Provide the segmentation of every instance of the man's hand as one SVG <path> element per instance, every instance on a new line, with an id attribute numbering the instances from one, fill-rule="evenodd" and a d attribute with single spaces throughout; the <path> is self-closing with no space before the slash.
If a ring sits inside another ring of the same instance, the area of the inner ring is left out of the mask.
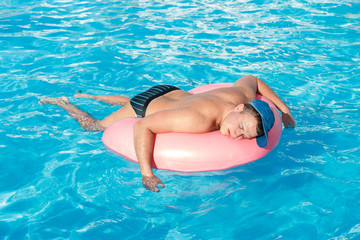
<path id="1" fill-rule="evenodd" d="M 286 128 L 290 126 L 294 128 L 295 126 L 295 121 L 292 116 L 291 113 L 282 113 L 282 119 L 283 123 Z"/>
<path id="2" fill-rule="evenodd" d="M 159 192 L 161 190 L 158 187 L 159 184 L 162 188 L 164 188 L 164 184 L 162 182 L 158 177 L 154 176 L 143 176 L 142 179 L 142 183 L 144 187 L 148 190 L 155 192 Z"/>

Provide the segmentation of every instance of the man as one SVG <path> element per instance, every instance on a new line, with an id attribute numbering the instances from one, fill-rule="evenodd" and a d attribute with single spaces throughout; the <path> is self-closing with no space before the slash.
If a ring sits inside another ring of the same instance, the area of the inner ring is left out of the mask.
<path id="1" fill-rule="evenodd" d="M 123 105 L 123 107 L 102 120 L 96 120 L 90 115 L 69 102 L 67 97 L 43 99 L 38 103 L 43 104 L 52 104 L 57 105 L 66 110 L 72 117 L 76 119 L 85 130 L 102 131 L 119 119 L 131 117 L 143 117 L 134 125 L 134 143 L 142 177 L 143 186 L 152 191 L 159 191 L 158 185 L 165 187 L 160 179 L 154 175 L 151 166 L 154 142 L 154 135 L 159 133 L 172 132 L 203 133 L 218 130 L 223 134 L 235 139 L 253 138 L 257 137 L 257 142 L 260 147 L 267 147 L 267 133 L 272 127 L 274 120 L 272 113 L 267 103 L 255 99 L 257 92 L 271 101 L 282 113 L 283 122 L 285 127 L 294 127 L 295 122 L 287 105 L 261 80 L 251 75 L 241 78 L 234 83 L 232 87 L 221 88 L 198 94 L 193 95 L 176 87 L 168 85 L 162 85 L 156 86 L 136 96 L 132 99 L 120 96 L 97 96 L 86 94 L 78 93 L 73 97 L 90 98 L 117 105 Z"/>

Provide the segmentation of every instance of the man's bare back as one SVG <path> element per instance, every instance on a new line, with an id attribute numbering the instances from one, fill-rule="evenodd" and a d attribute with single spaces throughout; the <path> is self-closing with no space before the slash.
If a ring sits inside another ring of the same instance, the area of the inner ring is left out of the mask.
<path id="1" fill-rule="evenodd" d="M 236 105 L 242 103 L 246 103 L 247 100 L 242 91 L 232 87 L 230 88 L 225 88 L 217 89 L 207 92 L 201 93 L 194 95 L 182 90 L 176 90 L 168 93 L 153 100 L 149 105 L 147 109 L 146 116 L 160 111 L 167 110 L 171 110 L 185 108 L 193 108 L 199 111 L 208 111 L 215 112 L 222 111 L 223 107 L 229 104 Z"/>

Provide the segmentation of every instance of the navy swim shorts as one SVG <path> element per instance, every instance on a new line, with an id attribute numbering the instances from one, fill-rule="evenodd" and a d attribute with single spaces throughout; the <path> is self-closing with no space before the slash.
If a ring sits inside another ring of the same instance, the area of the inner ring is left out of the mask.
<path id="1" fill-rule="evenodd" d="M 158 85 L 153 87 L 152 87 L 146 91 L 137 95 L 130 100 L 130 103 L 134 110 L 138 118 L 139 117 L 144 117 L 145 115 L 148 104 L 154 99 L 174 90 L 179 90 L 179 88 L 171 85 Z"/>

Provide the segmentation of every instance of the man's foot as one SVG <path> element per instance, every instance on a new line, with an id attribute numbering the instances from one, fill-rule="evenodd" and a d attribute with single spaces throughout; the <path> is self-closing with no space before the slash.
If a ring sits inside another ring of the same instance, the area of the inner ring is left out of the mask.
<path id="1" fill-rule="evenodd" d="M 58 97 L 56 98 L 46 98 L 42 99 L 37 103 L 42 104 L 51 104 L 55 105 L 68 104 L 69 102 L 69 101 L 68 97 Z"/>
<path id="2" fill-rule="evenodd" d="M 89 94 L 84 93 L 83 94 L 81 90 L 78 90 L 74 96 L 76 98 L 92 98 L 93 96 Z"/>

